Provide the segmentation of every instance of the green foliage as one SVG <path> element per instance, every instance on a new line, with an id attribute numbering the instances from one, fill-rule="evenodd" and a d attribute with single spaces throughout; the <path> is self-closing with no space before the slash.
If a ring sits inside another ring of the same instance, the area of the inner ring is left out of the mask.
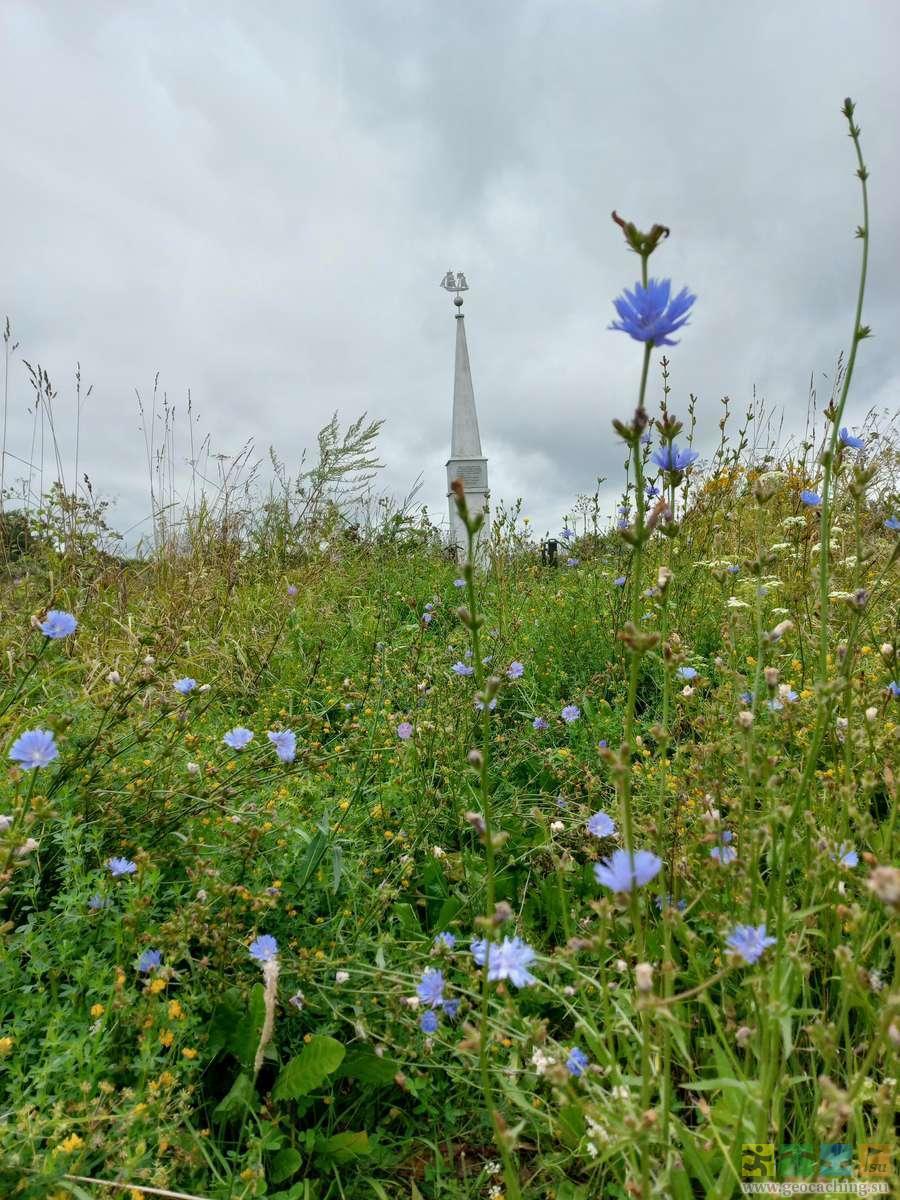
<path id="1" fill-rule="evenodd" d="M 282 1069 L 273 1090 L 273 1098 L 277 1100 L 294 1100 L 307 1095 L 322 1084 L 326 1077 L 338 1069 L 345 1055 L 345 1048 L 339 1041 L 327 1036 L 314 1036 L 304 1047 L 299 1056 L 292 1058 Z"/>

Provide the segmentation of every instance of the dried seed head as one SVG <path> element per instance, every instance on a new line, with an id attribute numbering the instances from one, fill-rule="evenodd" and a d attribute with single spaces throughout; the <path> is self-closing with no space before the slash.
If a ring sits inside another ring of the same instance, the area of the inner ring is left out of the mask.
<path id="1" fill-rule="evenodd" d="M 653 968 L 651 964 L 644 962 L 636 965 L 635 970 L 635 980 L 638 991 L 645 994 L 652 990 L 653 982 Z"/>
<path id="2" fill-rule="evenodd" d="M 892 866 L 879 866 L 873 870 L 867 882 L 867 886 L 871 892 L 887 906 L 895 911 L 900 911 L 900 869 Z"/>

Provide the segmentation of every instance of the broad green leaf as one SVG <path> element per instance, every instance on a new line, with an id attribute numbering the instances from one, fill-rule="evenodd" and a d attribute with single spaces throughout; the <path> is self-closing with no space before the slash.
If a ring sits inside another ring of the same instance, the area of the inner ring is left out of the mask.
<path id="1" fill-rule="evenodd" d="M 392 1083 L 399 1069 L 397 1061 L 387 1057 L 380 1057 L 367 1049 L 356 1049 L 349 1052 L 336 1073 L 336 1078 L 352 1078 L 364 1083 L 382 1086 Z"/>
<path id="2" fill-rule="evenodd" d="M 337 1163 L 345 1162 L 370 1154 L 367 1131 L 349 1131 L 334 1135 L 326 1139 L 319 1151 Z"/>
<path id="3" fill-rule="evenodd" d="M 246 1112 L 252 1111 L 256 1101 L 256 1093 L 250 1076 L 242 1072 L 237 1077 L 228 1093 L 213 1111 L 213 1121 L 223 1121 L 234 1120 L 242 1116 Z"/>
<path id="4" fill-rule="evenodd" d="M 431 858 L 422 870 L 421 877 L 423 889 L 430 899 L 444 898 L 448 896 L 448 885 L 443 870 L 437 860 Z"/>
<path id="5" fill-rule="evenodd" d="M 223 1049 L 232 1047 L 236 1033 L 244 1013 L 243 998 L 239 989 L 233 986 L 225 992 L 216 1004 L 207 1026 L 208 1037 L 207 1048 L 211 1057 Z"/>
<path id="6" fill-rule="evenodd" d="M 298 889 L 302 889 L 308 882 L 319 865 L 327 847 L 327 838 L 320 830 L 312 838 L 301 860 L 297 870 L 296 885 Z"/>
<path id="7" fill-rule="evenodd" d="M 680 1141 L 682 1148 L 684 1161 L 691 1178 L 698 1181 L 702 1184 L 705 1193 L 710 1192 L 715 1184 L 710 1169 L 710 1157 L 708 1153 L 698 1150 L 694 1136 L 682 1123 L 678 1127 Z"/>
<path id="8" fill-rule="evenodd" d="M 271 1182 L 276 1183 L 282 1182 L 298 1171 L 302 1163 L 302 1156 L 295 1148 L 287 1148 L 279 1151 L 272 1159 L 268 1173 Z"/>
<path id="9" fill-rule="evenodd" d="M 556 1189 L 556 1200 L 589 1200 L 589 1195 L 585 1186 L 566 1180 L 560 1182 Z"/>
<path id="10" fill-rule="evenodd" d="M 436 934 L 444 931 L 463 908 L 462 902 L 458 898 L 451 896 L 444 900 L 434 921 L 433 928 L 433 932 Z"/>
<path id="11" fill-rule="evenodd" d="M 265 1016 L 264 988 L 260 982 L 251 989 L 249 1011 L 242 1019 L 233 1033 L 229 1047 L 245 1068 L 250 1069 L 254 1061 Z"/>
<path id="12" fill-rule="evenodd" d="M 577 1145 L 586 1131 L 586 1126 L 583 1114 L 579 1106 L 570 1103 L 560 1108 L 558 1114 L 560 1137 L 564 1144 L 571 1148 Z"/>
<path id="13" fill-rule="evenodd" d="M 300 1055 L 290 1060 L 281 1072 L 273 1090 L 273 1097 L 277 1100 L 302 1098 L 321 1084 L 326 1077 L 337 1069 L 345 1055 L 345 1047 L 335 1039 L 327 1036 L 315 1036 L 304 1048 Z"/>
<path id="14" fill-rule="evenodd" d="M 417 916 L 412 906 L 406 902 L 399 902 L 392 905 L 392 910 L 399 922 L 404 932 L 416 936 L 421 936 L 422 930 Z"/>

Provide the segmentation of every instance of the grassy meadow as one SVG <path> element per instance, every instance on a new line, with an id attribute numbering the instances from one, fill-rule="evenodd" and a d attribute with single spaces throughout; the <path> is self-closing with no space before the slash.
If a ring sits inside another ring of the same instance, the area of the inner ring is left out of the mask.
<path id="1" fill-rule="evenodd" d="M 854 359 L 849 359 L 806 440 L 773 445 L 759 419 L 692 403 L 681 429 L 663 357 L 647 342 L 638 408 L 617 427 L 626 461 L 617 515 L 584 497 L 566 517 L 557 566 L 545 566 L 519 511 L 498 514 L 473 565 L 452 563 L 423 525 L 395 514 L 360 528 L 346 525 L 337 503 L 256 512 L 253 537 L 209 511 L 139 561 L 107 553 L 101 514 L 56 490 L 17 541 L 7 517 L 0 605 L 0 907 L 0 1195 L 28 1198 L 173 1196 L 297 1200 L 591 1200 L 595 1197 L 730 1197 L 774 1144 L 782 1179 L 804 1174 L 803 1147 L 822 1179 L 841 1171 L 843 1148 L 892 1147 L 900 1034 L 898 831 L 897 428 L 872 419 L 851 432 L 842 420 Z M 719 450 L 704 459 L 665 457 L 720 424 Z M 320 496 L 342 474 L 330 460 L 317 478 Z M 883 1155 L 871 1152 L 868 1177 L 884 1180 Z"/>

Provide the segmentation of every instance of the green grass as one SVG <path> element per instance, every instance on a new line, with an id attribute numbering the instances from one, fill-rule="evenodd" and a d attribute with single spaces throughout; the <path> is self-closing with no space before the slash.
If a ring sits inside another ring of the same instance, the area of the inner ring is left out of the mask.
<path id="1" fill-rule="evenodd" d="M 512 659 L 525 664 L 522 679 L 503 682 L 484 745 L 473 680 L 450 671 L 470 646 L 452 564 L 427 553 L 336 541 L 284 574 L 258 555 L 230 572 L 211 556 L 120 566 L 41 554 L 3 592 L 4 678 L 12 702 L 2 719 L 3 746 L 28 727 L 54 730 L 61 757 L 42 771 L 8 770 L 2 809 L 17 819 L 0 844 L 10 850 L 0 988 L 0 1142 L 5 1195 L 114 1195 L 75 1176 L 217 1197 L 481 1197 L 505 1186 L 478 1070 L 482 977 L 468 949 L 490 890 L 513 914 L 499 933 L 518 934 L 537 950 L 532 987 L 490 983 L 483 1046 L 503 1143 L 523 1196 L 627 1196 L 646 1172 L 659 1195 L 735 1195 L 744 1143 L 890 1142 L 897 1063 L 896 911 L 868 886 L 875 867 L 896 861 L 896 651 L 895 537 L 874 509 L 859 516 L 867 563 L 857 561 L 849 462 L 839 473 L 832 592 L 872 589 L 864 609 L 832 600 L 827 680 L 816 682 L 815 513 L 798 503 L 802 473 L 788 464 L 766 504 L 756 501 L 745 471 L 724 468 L 695 490 L 677 538 L 653 537 L 644 548 L 643 591 L 666 561 L 674 576 L 664 595 L 639 602 L 664 640 L 639 657 L 634 754 L 621 754 L 631 655 L 618 636 L 630 607 L 629 548 L 611 536 L 581 539 L 579 568 L 542 569 L 529 554 L 502 554 L 474 579 L 483 653 L 501 678 Z M 630 902 L 599 887 L 591 868 L 618 844 L 586 834 L 587 816 L 603 808 L 620 824 L 616 786 L 630 773 L 635 845 L 659 850 L 665 870 Z M 740 693 L 755 686 L 760 640 L 787 618 L 794 628 L 761 650 L 798 699 L 770 712 L 765 681 L 750 730 L 739 725 Z M 427 967 L 440 967 L 460 1012 L 427 1037 L 408 1001 Z M 253 1075 L 265 1010 L 262 972 L 246 947 L 263 932 L 279 941 L 274 1030 Z M 466 758 L 474 745 L 490 753 L 486 782 L 499 841 L 493 875 L 469 812 L 484 812 L 480 778 Z M 764 923 L 781 938 L 754 966 L 729 959 L 724 940 L 737 923 Z M 52 644 L 28 622 L 47 606 L 77 613 L 78 633 Z M 297 733 L 296 761 L 280 764 L 265 733 L 283 727 Z M 238 724 L 256 733 L 247 751 L 229 751 L 221 735 Z M 114 881 L 104 863 L 113 854 L 135 861 L 136 874 Z M 734 863 L 710 859 L 724 829 L 733 832 Z M 163 967 L 143 975 L 135 963 L 149 947 L 161 951 Z M 580 1079 L 564 1067 L 573 1045 L 591 1060 Z M 181 698 L 171 684 L 182 675 L 210 687 Z M 636 988 L 637 963 L 653 965 L 650 991 Z M 686 663 L 698 670 L 689 696 L 676 670 Z M 860 854 L 858 867 L 839 865 L 844 842 Z M 801 812 L 791 811 L 815 751 Z M 569 725 L 558 714 L 571 703 L 583 714 Z M 454 951 L 435 945 L 441 931 L 456 935 Z M 407 719 L 416 733 L 404 743 L 395 728 Z"/>

